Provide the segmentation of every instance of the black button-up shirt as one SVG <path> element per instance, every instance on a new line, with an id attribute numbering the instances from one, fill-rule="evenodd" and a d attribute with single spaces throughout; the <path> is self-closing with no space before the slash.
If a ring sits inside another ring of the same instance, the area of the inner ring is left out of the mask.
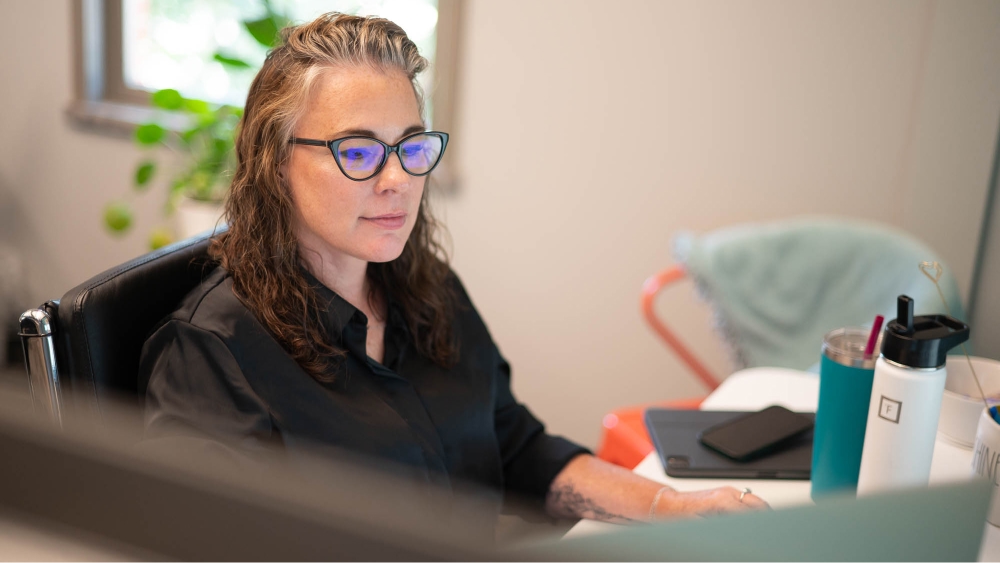
<path id="1" fill-rule="evenodd" d="M 494 505 L 499 512 L 503 490 L 542 500 L 552 481 L 572 457 L 587 450 L 564 439 L 546 434 L 543 426 L 510 392 L 510 367 L 499 352 L 459 280 L 454 280 L 458 301 L 453 327 L 459 343 L 459 361 L 447 370 L 418 354 L 399 306 L 390 300 L 385 335 L 385 355 L 381 365 L 366 354 L 367 319 L 363 313 L 310 276 L 322 303 L 329 303 L 323 320 L 329 337 L 348 352 L 332 383 L 320 383 L 303 371 L 234 295 L 230 275 L 219 266 L 145 342 L 140 365 L 140 390 L 145 389 L 146 438 L 198 433 L 237 436 L 248 448 L 257 442 L 278 442 L 287 449 L 319 443 L 402 464 L 419 479 L 448 488 L 465 481 L 495 490 Z"/>

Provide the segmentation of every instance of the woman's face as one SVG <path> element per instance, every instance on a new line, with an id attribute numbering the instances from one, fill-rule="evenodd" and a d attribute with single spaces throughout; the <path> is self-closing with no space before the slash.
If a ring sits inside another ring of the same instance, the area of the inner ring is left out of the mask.
<path id="1" fill-rule="evenodd" d="M 372 178 L 360 182 L 349 179 L 342 173 L 328 147 L 295 144 L 285 170 L 294 206 L 294 229 L 302 250 L 318 253 L 321 260 L 336 268 L 348 266 L 352 261 L 387 262 L 399 257 L 416 221 L 426 178 L 411 176 L 403 170 L 396 154 L 390 154 L 382 170 Z M 415 94 L 410 82 L 402 72 L 393 70 L 383 72 L 365 67 L 343 67 L 323 70 L 317 78 L 306 108 L 293 133 L 295 137 L 329 140 L 355 135 L 370 136 L 392 145 L 407 135 L 424 130 Z"/>

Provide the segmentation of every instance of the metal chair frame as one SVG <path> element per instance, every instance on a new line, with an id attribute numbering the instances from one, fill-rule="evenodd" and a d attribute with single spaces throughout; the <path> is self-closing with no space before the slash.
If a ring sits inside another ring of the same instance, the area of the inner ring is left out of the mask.
<path id="1" fill-rule="evenodd" d="M 34 410 L 41 413 L 58 426 L 62 427 L 63 403 L 58 366 L 56 360 L 54 338 L 54 326 L 55 310 L 58 306 L 58 301 L 51 301 L 39 308 L 26 310 L 19 318 L 20 329 L 19 333 L 24 354 L 31 398 Z"/>
<path id="2" fill-rule="evenodd" d="M 719 379 L 685 346 L 671 329 L 659 319 L 654 309 L 655 298 L 662 289 L 687 277 L 687 271 L 680 265 L 674 265 L 655 274 L 646 279 L 642 287 L 640 305 L 644 318 L 656 333 L 679 358 L 710 391 L 714 391 L 720 384 Z"/>

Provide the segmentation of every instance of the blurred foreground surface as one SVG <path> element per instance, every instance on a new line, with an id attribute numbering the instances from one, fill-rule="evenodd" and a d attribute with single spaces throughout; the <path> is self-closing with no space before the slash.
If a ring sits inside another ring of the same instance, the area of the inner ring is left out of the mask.
<path id="1" fill-rule="evenodd" d="M 195 436 L 139 442 L 138 414 L 125 406 L 92 413 L 84 400 L 69 398 L 62 430 L 33 414 L 26 391 L 13 384 L 0 386 L 0 447 L 5 461 L 0 466 L 0 534 L 13 540 L 0 542 L 1 559 L 154 559 L 239 560 L 373 560 L 484 559 L 493 551 L 491 515 L 476 513 L 476 491 L 442 492 L 398 478 L 391 468 L 375 465 L 342 452 L 289 456 L 278 450 L 259 450 L 249 455 L 224 442 Z"/>
<path id="2" fill-rule="evenodd" d="M 5 456 L 0 468 L 0 560 L 15 560 L 597 560 L 975 560 L 979 551 L 991 484 L 980 480 L 860 499 L 837 499 L 815 506 L 630 527 L 612 533 L 559 541 L 548 538 L 531 544 L 495 545 L 492 510 L 477 510 L 477 490 L 471 486 L 442 491 L 401 477 L 398 470 L 328 448 L 295 457 L 281 450 L 240 451 L 237 444 L 196 436 L 139 442 L 139 416 L 134 408 L 117 407 L 92 413 L 84 399 L 71 398 L 62 430 L 34 414 L 25 387 L 6 381 L 0 388 L 0 450 Z"/>

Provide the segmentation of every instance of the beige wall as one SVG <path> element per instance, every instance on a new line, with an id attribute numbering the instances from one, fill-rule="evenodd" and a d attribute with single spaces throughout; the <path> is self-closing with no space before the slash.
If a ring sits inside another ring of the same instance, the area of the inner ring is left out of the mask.
<path id="1" fill-rule="evenodd" d="M 702 394 L 702 390 L 644 326 L 638 312 L 638 290 L 645 277 L 672 262 L 669 240 L 678 229 L 705 231 L 732 223 L 822 212 L 886 221 L 917 233 L 947 258 L 967 294 L 1000 111 L 1000 2 L 802 2 L 621 1 L 610 11 L 596 0 L 469 1 L 460 91 L 462 121 L 453 135 L 465 181 L 459 198 L 438 205 L 454 237 L 454 263 L 514 369 L 515 392 L 554 430 L 595 446 L 602 414 L 619 405 Z M 57 295 L 89 276 L 145 250 L 141 232 L 117 241 L 101 232 L 100 212 L 106 201 L 125 192 L 138 153 L 128 141 L 72 129 L 62 113 L 71 95 L 70 2 L 0 0 L 12 47 L 1 51 L 0 129 L 0 234 L 32 257 L 26 265 L 34 302 Z M 719 373 L 728 366 L 709 327 L 707 310 L 683 284 L 662 297 L 660 309 Z M 140 221 L 147 227 L 158 214 L 159 197 L 140 198 Z M 599 139 L 622 156 L 606 163 L 594 157 Z"/>
<path id="2" fill-rule="evenodd" d="M 458 133 L 466 190 L 446 208 L 454 240 L 456 265 L 514 370 L 515 391 L 557 431 L 596 445 L 601 414 L 617 406 L 698 395 L 704 392 L 643 324 L 638 309 L 639 288 L 645 277 L 672 263 L 670 238 L 679 229 L 705 231 L 737 222 L 780 218 L 803 213 L 829 213 L 885 221 L 917 233 L 946 258 L 967 295 L 1000 112 L 1000 2 L 709 2 L 621 1 L 609 12 L 606 2 L 516 1 L 471 3 L 463 68 L 462 121 Z M 660 300 L 660 309 L 716 371 L 725 372 L 728 363 L 709 328 L 708 313 L 689 285 L 673 288 Z M 612 146 L 618 158 L 604 162 L 593 156 L 600 142 Z"/>
<path id="3" fill-rule="evenodd" d="M 138 220 L 145 227 L 120 240 L 103 233 L 102 209 L 112 199 L 129 195 L 132 173 L 141 153 L 128 139 L 73 129 L 64 114 L 73 92 L 71 0 L 46 0 L 35 2 L 0 0 L 0 13 L 5 21 L 6 47 L 0 51 L 0 103 L 4 109 L 0 113 L 0 209 L 6 221 L 0 227 L 0 233 L 20 246 L 28 258 L 25 269 L 31 285 L 30 300 L 34 303 L 61 296 L 70 287 L 105 269 L 147 250 L 146 233 L 159 218 L 158 212 L 164 200 L 151 194 L 136 198 Z"/>

